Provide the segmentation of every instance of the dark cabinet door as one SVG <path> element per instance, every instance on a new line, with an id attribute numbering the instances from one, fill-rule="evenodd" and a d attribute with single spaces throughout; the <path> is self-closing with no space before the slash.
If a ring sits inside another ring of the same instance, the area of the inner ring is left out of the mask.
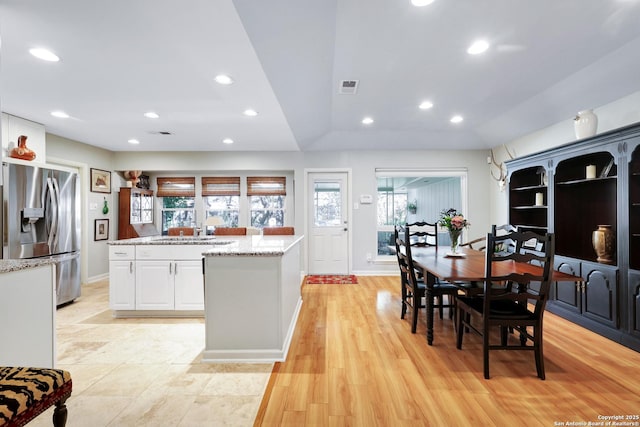
<path id="1" fill-rule="evenodd" d="M 633 334 L 640 337 L 640 271 L 630 270 L 628 277 L 629 279 L 628 288 L 630 304 L 630 317 L 629 321 L 630 325 L 630 329 Z"/>
<path id="2" fill-rule="evenodd" d="M 557 304 L 562 307 L 571 311 L 578 313 L 582 312 L 581 303 L 582 303 L 581 292 L 582 283 L 570 282 L 553 282 L 553 296 Z M 581 276 L 580 267 L 580 261 L 569 259 L 565 259 L 561 257 L 557 257 L 554 263 L 556 270 L 569 274 L 577 276 Z"/>
<path id="3" fill-rule="evenodd" d="M 583 288 L 582 303 L 583 315 L 593 320 L 603 324 L 617 328 L 618 326 L 618 268 L 596 263 L 582 262 L 582 276 L 585 280 Z"/>

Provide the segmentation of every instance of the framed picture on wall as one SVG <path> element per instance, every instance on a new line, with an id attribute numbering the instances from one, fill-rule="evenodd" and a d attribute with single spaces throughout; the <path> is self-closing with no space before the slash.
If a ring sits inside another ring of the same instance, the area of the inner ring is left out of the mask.
<path id="1" fill-rule="evenodd" d="M 109 232 L 109 219 L 95 219 L 94 236 L 94 241 L 108 240 Z"/>
<path id="2" fill-rule="evenodd" d="M 91 184 L 89 189 L 93 192 L 104 193 L 111 193 L 111 172 L 98 169 L 91 168 L 90 173 Z"/>

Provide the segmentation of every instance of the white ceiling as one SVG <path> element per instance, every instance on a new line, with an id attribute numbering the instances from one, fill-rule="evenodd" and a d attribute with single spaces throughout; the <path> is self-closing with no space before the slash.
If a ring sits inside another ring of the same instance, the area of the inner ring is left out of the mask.
<path id="1" fill-rule="evenodd" d="M 51 133 L 115 151 L 186 150 L 240 151 L 263 150 L 480 149 L 496 146 L 535 130 L 573 117 L 578 110 L 593 108 L 640 90 L 640 0 L 437 0 L 428 7 L 416 8 L 407 0 L 115 0 L 104 2 L 73 0 L 1 0 L 0 5 L 0 99 L 2 111 L 44 124 Z M 27 52 L 32 47 L 48 47 L 62 58 L 57 64 L 40 61 Z M 481 36 L 492 44 L 485 55 L 471 56 L 465 52 L 470 43 Z M 338 95 L 339 80 L 359 79 L 357 95 Z M 217 73 L 229 73 L 236 84 L 221 87 L 212 80 Z M 431 99 L 436 106 L 425 112 L 416 107 L 424 99 Z M 65 110 L 72 118 L 60 120 L 49 115 L 52 110 Z M 464 115 L 464 122 L 455 126 L 448 121 L 453 114 Z M 252 119 L 241 113 L 247 108 L 255 108 L 260 114 Z M 161 115 L 155 121 L 142 116 L 150 109 Z M 376 121 L 368 127 L 360 123 L 365 115 Z M 142 141 L 136 146 L 126 143 L 132 137 Z M 236 140 L 232 145 L 221 144 L 226 137 Z M 170 136 L 154 134 L 160 131 L 172 132 Z"/>

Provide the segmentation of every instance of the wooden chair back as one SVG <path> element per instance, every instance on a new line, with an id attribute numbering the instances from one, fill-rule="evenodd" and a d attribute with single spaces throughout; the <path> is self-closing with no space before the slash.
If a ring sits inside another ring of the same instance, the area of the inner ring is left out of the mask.
<path id="1" fill-rule="evenodd" d="M 438 242 L 437 223 L 430 223 L 423 221 L 417 221 L 417 222 L 405 224 L 405 241 L 409 246 L 422 247 L 437 246 Z"/>
<path id="2" fill-rule="evenodd" d="M 267 227 L 263 228 L 263 235 L 294 235 L 294 227 L 282 226 L 284 227 Z"/>
<path id="3" fill-rule="evenodd" d="M 168 235 L 171 236 L 181 236 L 179 235 L 188 236 L 193 236 L 194 234 L 194 227 L 172 227 L 168 229 Z"/>
<path id="4" fill-rule="evenodd" d="M 246 227 L 216 227 L 214 233 L 214 234 L 218 236 L 221 235 L 246 235 Z"/>

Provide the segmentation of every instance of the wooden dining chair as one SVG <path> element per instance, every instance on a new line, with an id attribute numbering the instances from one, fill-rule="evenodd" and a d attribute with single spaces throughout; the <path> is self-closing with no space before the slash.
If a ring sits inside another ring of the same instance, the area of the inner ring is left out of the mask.
<path id="1" fill-rule="evenodd" d="M 465 329 L 468 328 L 480 334 L 483 340 L 483 357 L 484 377 L 489 380 L 489 351 L 494 350 L 526 350 L 534 352 L 538 378 L 545 379 L 543 351 L 543 317 L 549 294 L 555 247 L 554 235 L 550 233 L 541 236 L 529 231 L 521 232 L 516 231 L 499 236 L 492 233 L 487 234 L 487 249 L 511 240 L 521 249 L 514 252 L 486 250 L 485 265 L 486 276 L 481 297 L 457 296 L 457 334 L 456 347 L 461 350 Z M 533 238 L 541 244 L 540 251 L 522 249 L 524 242 L 530 242 Z M 500 344 L 492 342 L 491 330 L 499 329 Z M 511 329 L 518 333 L 521 338 L 514 343 L 507 332 Z M 471 322 L 474 313 L 478 315 L 480 324 L 476 325 Z M 510 265 L 515 262 L 522 265 L 516 271 Z M 529 264 L 534 264 L 541 267 L 533 271 Z M 530 284 L 536 282 L 540 285 L 537 289 L 532 288 Z M 500 270 L 509 272 L 501 274 Z"/>
<path id="2" fill-rule="evenodd" d="M 263 235 L 294 235 L 294 227 L 285 226 L 283 227 L 264 227 L 262 231 Z"/>
<path id="3" fill-rule="evenodd" d="M 170 227 L 172 228 L 168 228 L 168 235 L 171 236 L 193 236 L 194 234 L 194 227 Z"/>
<path id="4" fill-rule="evenodd" d="M 402 308 L 401 317 L 403 320 L 409 307 L 411 310 L 411 332 L 416 333 L 417 328 L 418 310 L 424 307 L 422 301 L 425 296 L 426 290 L 424 281 L 418 279 L 411 258 L 410 246 L 405 244 L 405 241 L 401 238 L 396 228 L 395 232 L 396 236 L 396 251 L 400 272 L 401 282 Z"/>
<path id="5" fill-rule="evenodd" d="M 408 266 L 406 261 L 401 252 L 404 248 L 404 228 L 398 225 L 394 227 L 394 237 L 395 251 L 400 272 L 401 306 L 401 319 L 404 319 L 409 307 L 413 308 L 414 304 L 418 308 L 425 307 L 422 303 L 422 298 L 424 295 L 424 281 L 420 278 L 417 279 L 421 284 L 416 291 L 414 286 L 409 281 L 407 272 Z M 414 292 L 422 295 L 414 302 Z"/>
<path id="6" fill-rule="evenodd" d="M 438 242 L 437 223 L 431 223 L 424 221 L 419 221 L 411 223 L 405 223 L 405 241 L 414 247 L 438 247 Z M 443 320 L 443 312 L 444 308 L 450 308 L 449 315 L 453 317 L 455 302 L 455 298 L 452 296 L 448 296 L 448 303 L 444 302 L 443 296 L 447 294 L 447 293 L 437 296 L 437 303 L 434 304 L 434 308 L 438 308 L 439 317 Z M 449 284 L 438 279 L 436 282 L 437 287 L 441 284 Z M 417 271 L 416 273 L 418 278 L 422 280 L 422 271 Z"/>
<path id="7" fill-rule="evenodd" d="M 246 235 L 247 231 L 246 227 L 216 227 L 214 233 L 216 236 L 223 235 Z"/>

